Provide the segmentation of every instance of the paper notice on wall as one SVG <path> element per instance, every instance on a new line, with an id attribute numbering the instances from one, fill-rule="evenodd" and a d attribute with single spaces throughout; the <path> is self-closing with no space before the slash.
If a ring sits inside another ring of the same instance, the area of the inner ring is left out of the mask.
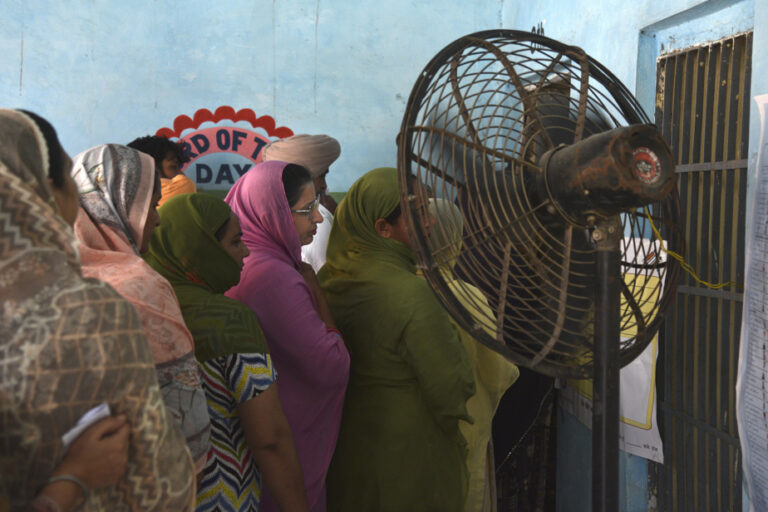
<path id="1" fill-rule="evenodd" d="M 626 452 L 658 462 L 663 464 L 663 449 L 656 416 L 656 389 L 655 385 L 658 348 L 658 336 L 656 335 L 639 357 L 620 370 L 620 448 Z M 564 409 L 577 417 L 581 422 L 590 427 L 592 422 L 592 381 L 588 380 L 572 381 L 560 392 L 560 404 Z M 662 275 L 653 272 L 643 275 L 633 275 L 631 267 L 625 267 L 625 279 L 634 281 L 633 290 L 642 289 L 642 294 L 637 300 L 646 316 L 656 307 L 663 284 Z M 660 263 L 666 262 L 666 256 L 657 240 L 637 239 L 625 239 L 623 247 L 623 261 L 648 264 L 634 260 L 641 258 L 647 260 L 650 256 Z M 622 340 L 632 338 L 636 333 L 634 327 L 621 332 Z M 628 305 L 622 297 L 621 312 L 623 316 Z"/>
<path id="2" fill-rule="evenodd" d="M 754 97 L 759 109 L 761 124 L 761 134 L 757 157 L 755 179 L 751 186 L 753 195 L 752 211 L 748 213 L 747 225 L 751 227 L 747 239 L 745 287 L 738 374 L 736 388 L 736 403 L 739 433 L 742 450 L 743 470 L 751 500 L 751 511 L 768 511 L 768 385 L 765 381 L 768 377 L 768 279 L 768 129 L 767 122 L 768 94 Z"/>

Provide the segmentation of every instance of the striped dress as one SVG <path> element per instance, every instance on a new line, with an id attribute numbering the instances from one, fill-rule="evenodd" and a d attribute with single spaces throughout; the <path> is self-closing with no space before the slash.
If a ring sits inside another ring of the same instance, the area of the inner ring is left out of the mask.
<path id="1" fill-rule="evenodd" d="M 276 381 L 277 376 L 270 355 L 258 353 L 245 354 L 238 353 L 212 359 L 202 363 L 204 388 L 211 420 L 211 446 L 197 494 L 197 511 L 258 511 L 261 492 L 261 479 L 257 466 L 247 445 L 237 411 L 237 405 L 254 398 Z"/>

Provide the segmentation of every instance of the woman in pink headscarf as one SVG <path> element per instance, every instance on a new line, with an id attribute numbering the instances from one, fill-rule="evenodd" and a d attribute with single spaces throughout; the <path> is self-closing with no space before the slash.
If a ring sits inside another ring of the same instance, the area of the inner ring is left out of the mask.
<path id="1" fill-rule="evenodd" d="M 260 163 L 235 183 L 225 199 L 241 222 L 242 238 L 251 253 L 244 262 L 240 283 L 228 291 L 227 295 L 248 305 L 257 314 L 270 348 L 281 383 L 279 391 L 280 400 L 291 428 L 305 479 L 308 503 L 313 512 L 326 511 L 325 479 L 337 439 L 349 371 L 349 355 L 331 317 L 329 308 L 311 266 L 301 262 L 301 246 L 310 243 L 322 218 L 317 210 L 318 202 L 311 176 L 302 166 L 276 161 Z M 278 511 L 277 505 L 265 489 L 261 504 L 262 512 Z"/>
<path id="2" fill-rule="evenodd" d="M 326 179 L 331 165 L 340 157 L 341 149 L 339 142 L 334 138 L 324 134 L 311 135 L 305 134 L 299 134 L 287 138 L 275 140 L 264 147 L 261 154 L 264 162 L 275 160 L 285 162 L 290 162 L 300 165 L 308 170 L 313 179 L 315 190 L 320 199 L 318 210 L 323 219 L 311 243 L 302 246 L 301 251 L 302 261 L 311 265 L 315 272 L 319 272 L 326 260 L 326 252 L 335 210 L 337 205 L 334 199 L 328 194 Z"/>

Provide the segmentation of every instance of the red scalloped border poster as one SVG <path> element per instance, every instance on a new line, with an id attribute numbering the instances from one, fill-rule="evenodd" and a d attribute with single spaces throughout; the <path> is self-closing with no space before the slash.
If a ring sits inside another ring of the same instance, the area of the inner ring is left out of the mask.
<path id="1" fill-rule="evenodd" d="M 293 130 L 283 126 L 277 127 L 274 118 L 268 115 L 257 116 L 252 109 L 242 109 L 237 111 L 229 106 L 220 106 L 213 112 L 207 109 L 199 109 L 191 118 L 187 115 L 180 115 L 174 119 L 173 128 L 164 127 L 156 131 L 156 135 L 180 140 L 184 145 L 186 155 L 191 159 L 183 168 L 183 172 L 196 183 L 198 189 L 209 190 L 227 190 L 241 176 L 253 166 L 261 161 L 261 150 L 268 142 L 293 135 Z"/>

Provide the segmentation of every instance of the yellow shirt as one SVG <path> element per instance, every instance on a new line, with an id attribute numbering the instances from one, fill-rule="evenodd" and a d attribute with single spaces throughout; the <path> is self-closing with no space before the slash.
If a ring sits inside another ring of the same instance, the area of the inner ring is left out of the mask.
<path id="1" fill-rule="evenodd" d="M 465 512 L 489 512 L 497 510 L 495 491 L 495 463 L 490 443 L 492 432 L 492 421 L 502 395 L 519 377 L 519 369 L 504 357 L 476 340 L 466 331 L 451 320 L 458 330 L 460 339 L 465 348 L 475 379 L 476 393 L 467 402 L 467 411 L 475 421 L 471 424 L 463 420 L 459 422 L 459 427 L 467 442 L 467 465 L 469 473 L 469 489 L 465 506 Z M 447 272 L 443 274 L 449 287 L 465 308 L 476 318 L 490 319 L 495 317 L 487 304 L 487 300 L 479 289 L 465 282 L 458 281 Z M 493 334 L 491 326 L 486 323 L 482 327 Z"/>
<path id="2" fill-rule="evenodd" d="M 191 193 L 196 193 L 196 184 L 182 173 L 170 179 L 161 178 L 161 198 L 157 206 L 162 206 L 164 202 L 170 198 L 180 194 Z"/>

